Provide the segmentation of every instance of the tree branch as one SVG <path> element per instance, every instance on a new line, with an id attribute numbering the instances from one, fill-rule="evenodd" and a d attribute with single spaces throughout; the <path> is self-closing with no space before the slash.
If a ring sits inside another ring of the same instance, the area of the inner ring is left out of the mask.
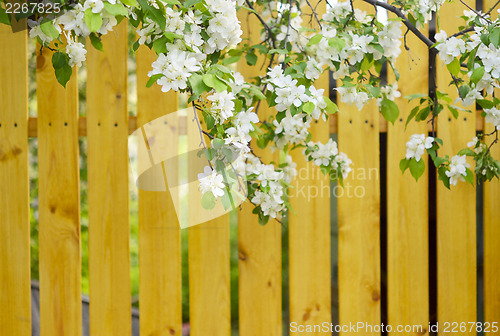
<path id="1" fill-rule="evenodd" d="M 361 0 L 372 5 L 381 7 L 393 13 L 402 19 L 406 27 L 418 38 L 423 42 L 431 49 L 434 44 L 431 40 L 416 28 L 409 20 L 404 14 L 401 10 L 396 7 L 382 1 L 374 0 Z"/>

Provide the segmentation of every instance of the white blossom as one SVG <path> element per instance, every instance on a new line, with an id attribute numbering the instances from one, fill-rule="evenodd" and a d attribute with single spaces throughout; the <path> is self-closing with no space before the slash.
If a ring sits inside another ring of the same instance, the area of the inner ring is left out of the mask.
<path id="1" fill-rule="evenodd" d="M 216 197 L 220 197 L 224 195 L 224 190 L 225 186 L 223 182 L 223 176 L 217 173 L 216 170 L 212 170 L 209 166 L 204 166 L 204 172 L 198 174 L 199 186 L 199 190 L 204 194 L 207 192 L 211 192 Z"/>
<path id="2" fill-rule="evenodd" d="M 458 180 L 465 181 L 464 177 L 467 176 L 466 168 L 469 168 L 470 166 L 466 161 L 466 155 L 457 155 L 452 157 L 449 169 L 444 173 L 449 177 L 449 181 L 451 185 L 457 185 Z"/>
<path id="3" fill-rule="evenodd" d="M 406 145 L 407 149 L 406 154 L 406 159 L 416 158 L 415 159 L 417 162 L 420 161 L 422 155 L 424 155 L 425 151 L 433 146 L 434 138 L 432 137 L 425 137 L 425 134 L 413 134 L 410 138 Z"/>

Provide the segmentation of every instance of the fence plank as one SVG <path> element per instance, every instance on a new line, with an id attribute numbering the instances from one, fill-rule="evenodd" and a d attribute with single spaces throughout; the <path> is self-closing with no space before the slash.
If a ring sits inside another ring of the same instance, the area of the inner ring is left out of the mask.
<path id="1" fill-rule="evenodd" d="M 410 123 L 405 131 L 406 120 L 414 104 L 410 104 L 405 98 L 399 98 L 397 102 L 400 109 L 400 116 L 394 125 L 388 124 L 387 146 L 387 224 L 388 320 L 390 325 L 421 325 L 426 332 L 422 333 L 414 332 L 413 335 L 428 335 L 429 312 L 428 259 L 428 175 L 424 174 L 417 183 L 408 171 L 403 176 L 399 168 L 399 161 L 405 157 L 406 149 L 404 143 L 413 134 L 427 134 L 427 123 Z M 428 47 L 410 33 L 407 37 L 408 52 L 403 49 L 396 66 L 400 72 L 399 89 L 402 97 L 410 94 L 419 93 L 428 94 Z M 391 334 L 398 334 L 395 329 Z M 422 157 L 427 162 L 427 158 Z"/>
<path id="2" fill-rule="evenodd" d="M 76 68 L 74 68 L 72 77 L 64 89 L 56 80 L 51 60 L 52 52 L 45 48 L 37 57 L 38 134 L 39 188 L 39 248 L 40 266 L 40 327 L 42 336 L 74 335 L 79 336 L 82 332 L 80 279 L 81 273 L 79 186 L 78 113 L 78 90 Z"/>
<path id="3" fill-rule="evenodd" d="M 264 226 L 258 224 L 258 216 L 252 213 L 254 206 L 246 202 L 241 205 L 242 210 L 238 212 L 239 296 L 239 331 L 241 336 L 265 335 L 277 336 L 282 334 L 281 253 L 281 226 L 276 220 L 271 220 Z M 254 44 L 260 43 L 260 24 L 257 18 L 252 14 L 243 13 L 240 17 L 242 29 L 247 38 Z M 255 66 L 248 66 L 244 58 L 237 66 L 238 71 L 247 79 L 256 76 Z M 262 150 L 253 144 L 254 151 L 267 163 L 277 159 L 276 151 L 274 155 L 268 150 Z M 270 112 L 265 108 L 265 104 L 261 104 L 258 113 L 261 120 L 268 117 Z M 263 63 L 268 61 L 264 58 L 259 58 Z M 263 69 L 261 74 L 268 70 Z"/>
<path id="4" fill-rule="evenodd" d="M 290 191 L 290 200 L 291 206 L 295 213 L 291 212 L 289 216 L 289 252 L 290 322 L 296 322 L 300 325 L 309 324 L 320 324 L 324 322 L 331 323 L 331 282 L 330 187 L 329 177 L 322 174 L 317 166 L 306 160 L 300 150 L 293 153 L 293 158 L 297 165 L 298 175 L 292 183 L 293 187 Z M 312 137 L 312 141 L 326 143 L 330 137 L 328 122 L 318 121 L 313 121 L 310 130 Z M 316 88 L 325 90 L 326 95 L 329 91 L 329 83 L 328 72 L 325 72 L 314 84 Z M 320 16 L 325 12 L 326 4 L 320 3 L 316 11 Z M 299 335 L 304 333 L 291 332 L 291 335 Z M 325 334 L 316 332 L 307 334 L 316 335 Z M 304 7 L 304 13 L 311 13 L 308 9 Z"/>
<path id="5" fill-rule="evenodd" d="M 108 34 L 103 37 L 104 52 L 97 51 L 88 40 L 87 74 L 88 184 L 89 222 L 89 278 L 90 304 L 89 308 L 90 330 L 91 335 L 131 335 L 131 299 L 128 209 L 128 151 L 127 147 L 128 129 L 127 90 L 127 60 L 128 54 L 127 21 L 123 20 L 115 29 L 113 34 Z"/>
<path id="6" fill-rule="evenodd" d="M 192 336 L 203 336 L 208 335 L 227 336 L 231 335 L 230 287 L 229 224 L 229 214 L 222 216 L 201 224 L 188 228 L 189 248 L 189 287 L 190 309 L 190 328 Z M 188 141 L 196 143 L 195 147 L 200 143 L 200 137 L 196 123 L 192 122 L 193 116 L 193 111 L 190 107 L 187 118 L 187 131 Z M 194 212 L 201 207 L 200 199 L 192 196 L 198 194 L 190 190 L 199 186 L 195 180 L 190 186 L 189 213 Z"/>
<path id="7" fill-rule="evenodd" d="M 355 106 L 339 103 L 338 124 L 338 137 L 340 150 L 348 155 L 353 160 L 353 170 L 344 182 L 343 194 L 339 196 L 338 202 L 339 262 L 338 270 L 339 282 L 339 320 L 341 325 L 363 321 L 368 324 L 375 325 L 380 323 L 381 314 L 380 301 L 381 297 L 380 280 L 380 207 L 379 154 L 379 112 L 377 106 L 372 101 L 359 112 Z M 366 4 L 358 4 L 357 7 L 370 13 L 374 12 L 372 7 Z M 380 335 L 376 332 L 367 332 L 363 335 Z"/>
<path id="8" fill-rule="evenodd" d="M 2 294 L 0 296 L 0 335 L 31 335 L 30 282 L 30 237 L 29 204 L 28 149 L 28 79 L 27 56 L 27 35 L 25 30 L 13 34 L 10 26 L 0 25 L 0 38 L 3 46 L 0 51 L 0 72 L 4 79 L 0 83 L 0 100 L 2 104 L 0 111 L 0 224 L 0 286 Z"/>
<path id="9" fill-rule="evenodd" d="M 500 322 L 500 228 L 500 222 L 498 214 L 498 200 L 500 196 L 500 183 L 496 180 L 484 184 L 484 197 L 483 248 L 483 272 L 484 289 L 483 293 L 484 303 L 484 322 Z M 498 144 L 491 148 L 491 153 L 494 158 L 500 158 L 500 148 Z M 488 122 L 486 129 L 486 133 L 490 133 L 494 131 L 494 126 Z"/>
<path id="10" fill-rule="evenodd" d="M 484 184 L 484 210 L 483 233 L 483 272 L 484 290 L 483 294 L 484 302 L 484 321 L 491 322 L 500 321 L 500 224 L 500 220 L 498 214 L 498 200 L 500 196 L 500 184 L 497 179 Z M 492 6 L 496 5 L 497 1 L 491 0 L 484 0 L 483 12 L 487 12 Z M 494 158 L 500 158 L 500 145 L 497 144 L 491 148 L 491 153 Z M 494 131 L 494 126 L 490 123 L 486 123 L 485 128 L 486 135 Z M 497 18 L 498 16 L 496 9 L 491 12 L 492 18 Z M 496 98 L 500 96 L 500 90 L 496 90 L 495 94 Z"/>
<path id="11" fill-rule="evenodd" d="M 139 190 L 139 259 L 140 285 L 139 289 L 140 297 L 140 327 L 141 335 L 182 335 L 182 308 L 181 243 L 180 228 L 172 199 L 169 192 L 156 192 Z M 137 53 L 137 83 L 138 101 L 137 123 L 139 127 L 167 113 L 178 111 L 178 96 L 175 92 L 163 93 L 158 85 L 154 85 L 150 88 L 146 88 L 147 74 L 151 69 L 151 65 L 157 58 L 156 54 L 145 46 L 141 46 Z M 171 145 L 177 147 L 177 141 Z"/>
<path id="12" fill-rule="evenodd" d="M 475 212 L 476 208 L 475 188 L 468 184 L 460 182 L 449 191 L 438 180 L 437 195 L 437 226 L 438 276 L 438 322 L 464 322 L 475 321 L 476 317 L 476 224 Z M 440 155 L 454 155 L 470 141 L 475 136 L 475 113 L 461 113 L 458 119 L 454 119 L 446 108 L 439 117 L 437 125 L 438 135 L 444 142 Z M 446 3 L 440 11 L 440 28 L 451 34 L 458 30 L 458 26 L 460 22 L 458 18 L 466 7 L 457 1 L 456 3 Z M 437 83 L 440 90 L 449 93 L 452 100 L 458 97 L 455 87 L 448 86 L 451 78 L 447 70 L 438 58 L 437 69 Z M 475 1 L 464 1 L 470 6 L 474 7 Z M 440 328 L 439 335 L 445 335 L 444 328 Z M 472 111 L 476 109 L 471 105 Z"/>

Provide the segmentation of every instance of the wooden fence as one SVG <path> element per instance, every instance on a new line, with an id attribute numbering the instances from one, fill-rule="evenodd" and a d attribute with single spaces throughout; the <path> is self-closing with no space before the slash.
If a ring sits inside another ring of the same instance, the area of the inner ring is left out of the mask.
<path id="1" fill-rule="evenodd" d="M 79 116 L 77 79 L 74 75 L 64 90 L 55 80 L 49 49 L 37 54 L 38 118 L 28 118 L 27 31 L 12 33 L 8 27 L 0 26 L 0 190 L 0 336 L 22 336 L 31 334 L 30 287 L 30 251 L 28 137 L 38 137 L 40 285 L 41 336 L 81 336 L 80 220 L 78 136 L 86 136 L 88 140 L 89 262 L 90 282 L 90 335 L 131 335 L 127 136 L 134 129 L 160 116 L 178 109 L 178 96 L 173 93 L 164 94 L 156 87 L 146 89 L 147 74 L 156 55 L 142 46 L 137 53 L 137 117 L 129 117 L 127 109 L 127 26 L 124 22 L 104 38 L 105 53 L 88 48 L 87 116 Z M 483 212 L 483 293 L 477 292 L 476 251 L 476 189 L 461 182 L 450 192 L 438 184 L 437 190 L 429 190 L 430 182 L 425 174 L 417 184 L 408 174 L 402 175 L 398 164 L 405 151 L 404 144 L 410 134 L 427 132 L 427 124 L 411 124 L 405 132 L 404 121 L 410 108 L 403 98 L 398 100 L 403 114 L 394 125 L 386 125 L 373 103 L 358 112 L 355 108 L 339 103 L 340 112 L 328 124 L 312 124 L 313 138 L 324 141 L 336 132 L 340 148 L 354 161 L 354 171 L 345 182 L 358 195 L 338 197 L 338 322 L 342 325 L 361 322 L 380 326 L 384 308 L 390 325 L 424 325 L 422 335 L 429 334 L 430 310 L 437 310 L 438 322 L 471 322 L 477 320 L 477 296 L 484 296 L 484 321 L 500 321 L 500 218 L 497 207 L 500 196 L 500 184 L 497 180 L 484 186 Z M 181 335 L 181 235 L 173 205 L 168 193 L 140 191 L 139 197 L 140 335 Z M 314 196 L 299 193 L 290 200 L 297 214 L 289 216 L 289 320 L 300 325 L 332 322 L 332 247 L 329 191 Z M 246 203 L 238 217 L 239 293 L 239 333 L 243 336 L 274 336 L 283 334 L 281 228 L 275 221 L 261 227 Z M 229 217 L 225 216 L 189 229 L 189 284 L 191 336 L 228 336 L 231 332 L 230 302 Z M 403 52 L 398 61 L 401 72 L 400 89 L 403 95 L 428 91 L 428 67 L 426 46 L 409 36 L 410 53 Z M 463 114 L 456 120 L 444 115 L 439 118 L 438 134 L 446 143 L 443 151 L 454 153 L 466 144 L 484 124 L 482 118 L 473 114 Z M 330 182 L 297 155 L 298 168 L 317 174 L 297 182 L 297 189 L 323 190 Z M 463 8 L 461 4 L 447 4 L 439 25 L 447 31 L 453 31 Z M 449 80 L 445 67 L 437 66 L 438 83 L 445 88 Z M 380 160 L 380 133 L 387 133 L 386 162 Z M 429 211 L 437 205 L 437 225 L 429 225 Z M 381 245 L 381 212 L 385 213 L 386 239 Z M 253 17 L 242 19 L 244 30 L 257 24 Z M 429 276 L 437 257 L 437 285 Z M 254 74 L 243 62 L 238 68 L 246 77 Z M 318 86 L 329 90 L 327 74 L 319 80 Z M 259 39 L 259 29 L 252 29 L 249 39 Z M 382 334 L 374 331 L 359 333 L 364 336 Z M 437 239 L 429 240 L 437 226 Z M 500 158 L 500 149 L 495 146 L 495 156 Z M 381 189 L 381 179 L 386 179 L 385 190 Z M 271 159 L 273 155 L 265 151 L 262 156 Z M 496 1 L 485 0 L 484 8 Z M 437 255 L 430 253 L 437 245 Z M 386 176 L 380 175 L 386 165 Z M 447 92 L 456 95 L 451 87 Z"/>

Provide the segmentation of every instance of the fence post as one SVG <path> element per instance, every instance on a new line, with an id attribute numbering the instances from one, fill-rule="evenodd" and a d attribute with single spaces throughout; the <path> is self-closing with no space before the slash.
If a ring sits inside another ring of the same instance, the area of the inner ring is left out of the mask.
<path id="1" fill-rule="evenodd" d="M 338 203 L 339 285 L 339 321 L 341 325 L 362 321 L 371 325 L 378 325 L 381 319 L 380 230 L 380 204 L 379 112 L 378 108 L 373 101 L 368 104 L 359 112 L 355 106 L 349 106 L 341 102 L 339 96 L 338 131 L 339 149 L 347 154 L 353 161 L 353 170 L 344 182 L 343 194 L 339 195 Z M 359 4 L 358 8 L 374 15 L 374 7 L 366 4 Z M 381 334 L 374 331 L 364 333 L 365 336 Z M 343 335 L 353 334 L 344 331 Z"/>
<path id="2" fill-rule="evenodd" d="M 41 336 L 62 336 L 71 335 L 78 336 L 82 334 L 81 293 L 81 263 L 79 185 L 78 113 L 78 99 L 77 68 L 73 67 L 73 75 L 64 88 L 56 80 L 51 60 L 52 52 L 44 47 L 37 57 L 38 136 L 39 188 L 39 219 L 40 293 L 40 324 Z"/>
<path id="3" fill-rule="evenodd" d="M 0 221 L 0 286 L 1 290 L 0 301 L 0 334 L 26 336 L 31 334 L 31 302 L 30 279 L 30 234 L 29 211 L 28 140 L 28 83 L 27 50 L 27 33 L 25 29 L 14 34 L 9 26 L 0 24 L 0 38 L 2 45 L 0 52 L 0 71 L 3 79 L 0 83 Z"/>
<path id="4" fill-rule="evenodd" d="M 251 336 L 256 335 L 277 336 L 282 334 L 282 295 L 281 254 L 282 250 L 281 243 L 281 226 L 276 220 L 271 220 L 265 225 L 259 225 L 257 215 L 252 213 L 254 206 L 246 201 L 238 213 L 239 299 L 239 331 L 241 336 Z M 241 26 L 246 38 L 250 39 L 250 44 L 257 44 L 261 41 L 259 20 L 253 14 L 240 11 Z M 248 66 L 243 57 L 236 67 L 246 80 L 259 75 L 265 74 L 268 69 L 264 67 L 261 73 L 256 73 L 256 66 Z M 273 154 L 268 150 L 261 150 L 253 143 L 253 149 L 267 164 L 278 159 L 277 152 Z M 271 112 L 266 108 L 265 103 L 261 103 L 258 113 L 261 120 L 267 118 Z M 268 62 L 266 57 L 259 57 L 259 63 Z"/>
<path id="5" fill-rule="evenodd" d="M 140 327 L 141 335 L 153 335 L 167 333 L 176 336 L 182 336 L 182 303 L 181 232 L 171 195 L 168 191 L 164 192 L 158 192 L 139 190 L 139 263 Z M 147 89 L 146 84 L 149 78 L 147 74 L 152 68 L 151 64 L 157 59 L 155 52 L 142 45 L 137 52 L 137 126 L 140 127 L 151 121 L 168 113 L 178 111 L 178 96 L 176 92 L 163 93 L 157 83 Z M 177 140 L 170 145 L 177 146 Z"/>
<path id="6" fill-rule="evenodd" d="M 423 332 L 427 331 L 429 322 L 428 247 L 428 174 L 425 174 L 416 182 L 409 172 L 402 174 L 399 165 L 400 160 L 404 158 L 406 153 L 406 148 L 404 144 L 412 134 L 427 134 L 427 122 L 412 122 L 405 128 L 406 120 L 414 104 L 410 103 L 403 97 L 416 93 L 428 94 L 428 77 L 429 67 L 427 46 L 410 32 L 405 41 L 411 50 L 405 50 L 403 44 L 401 48 L 402 52 L 395 64 L 400 73 L 399 86 L 401 97 L 396 100 L 400 110 L 400 115 L 393 126 L 389 122 L 387 136 L 387 266 L 388 321 L 391 326 L 421 324 Z M 388 85 L 393 83 L 395 79 L 392 71 Z M 420 158 L 425 161 L 428 168 L 427 156 Z M 398 331 L 394 330 L 390 334 L 396 335 Z"/>
<path id="7" fill-rule="evenodd" d="M 500 322 L 500 224 L 500 220 L 498 214 L 498 200 L 500 197 L 500 184 L 498 180 L 493 180 L 484 184 L 484 210 L 483 233 L 483 274 L 484 290 L 483 294 L 484 300 L 484 322 Z M 497 4 L 497 1 L 491 0 L 484 0 L 483 12 L 487 12 L 491 7 Z M 495 158 L 500 158 L 500 144 L 497 144 L 491 148 L 491 155 Z M 490 123 L 485 123 L 484 134 L 492 133 L 495 127 Z M 490 15 L 494 18 L 499 17 L 495 8 Z M 495 90 L 495 97 L 500 97 L 500 90 Z"/>
<path id="8" fill-rule="evenodd" d="M 438 181 L 437 192 L 437 250 L 438 304 L 438 320 L 441 324 L 445 322 L 468 322 L 476 320 L 476 195 L 476 189 L 467 183 L 460 182 L 449 190 L 445 188 L 442 182 Z M 473 113 L 461 112 L 456 120 L 446 108 L 440 115 L 437 124 L 438 137 L 443 140 L 444 145 L 440 152 L 442 157 L 446 154 L 453 156 L 475 136 L 476 131 L 475 106 L 469 106 Z M 445 3 L 440 11 L 440 28 L 446 31 L 450 35 L 457 31 L 460 22 L 458 17 L 467 9 L 465 5 L 459 2 Z M 438 57 L 437 62 L 437 84 L 441 91 L 448 93 L 453 102 L 458 95 L 456 88 L 449 85 L 451 78 L 447 68 L 442 66 L 442 62 Z M 475 1 L 464 1 L 474 9 Z M 446 335 L 444 328 L 440 328 L 439 335 Z M 462 334 L 475 334 L 467 332 Z"/>
<path id="9" fill-rule="evenodd" d="M 89 314 L 91 335 L 131 335 L 131 293 L 130 289 L 129 212 L 128 157 L 127 143 L 128 137 L 127 85 L 128 75 L 127 63 L 128 53 L 128 21 L 124 20 L 109 34 L 103 36 L 103 52 L 97 50 L 87 41 L 87 122 L 89 243 L 89 289 L 90 299 Z"/>

